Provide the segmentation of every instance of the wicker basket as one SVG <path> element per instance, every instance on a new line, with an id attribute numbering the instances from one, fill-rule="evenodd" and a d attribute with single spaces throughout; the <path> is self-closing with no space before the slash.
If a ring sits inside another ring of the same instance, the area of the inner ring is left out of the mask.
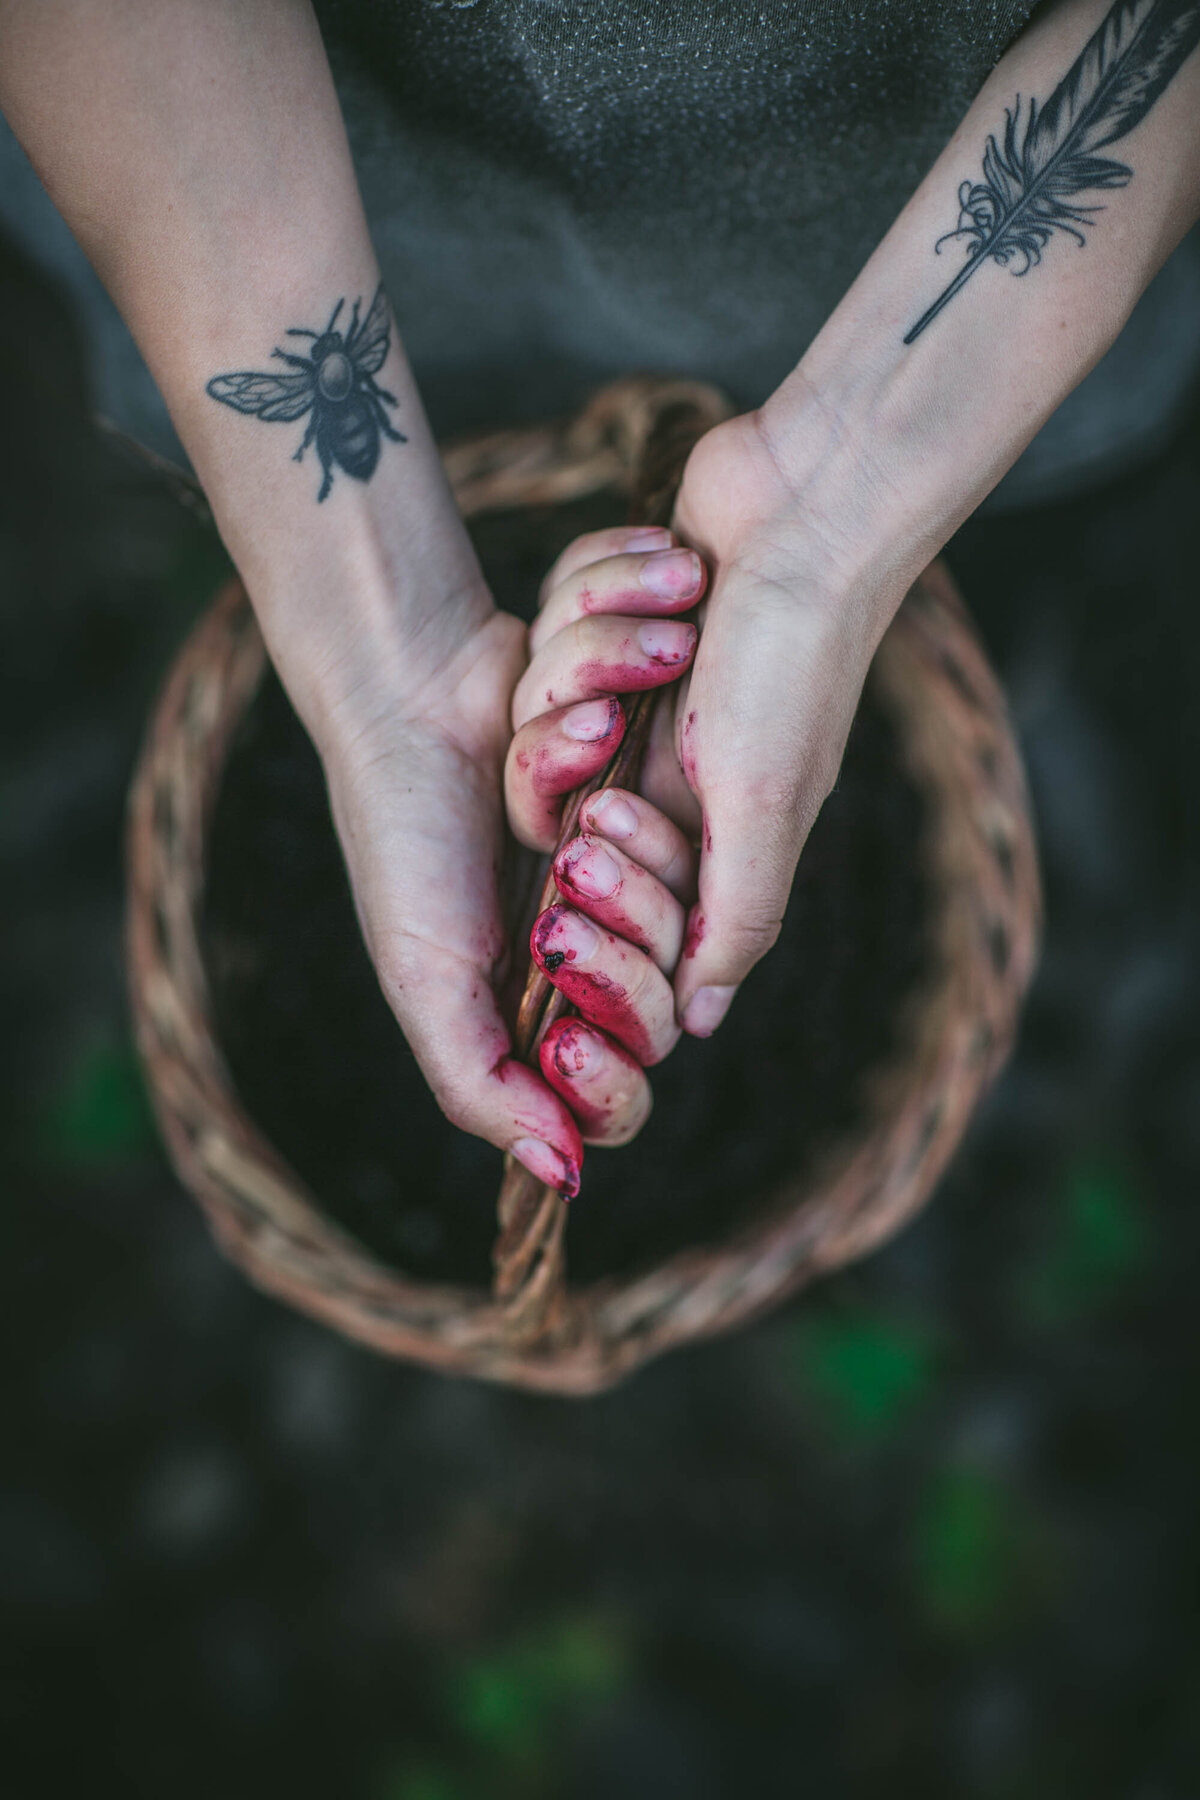
<path id="1" fill-rule="evenodd" d="M 875 657 L 870 683 L 898 729 L 908 776 L 923 794 L 931 823 L 923 838 L 932 907 L 926 928 L 936 949 L 898 1054 L 874 1072 L 859 1129 L 809 1169 L 759 1199 L 749 1220 L 718 1243 L 689 1248 L 627 1278 L 571 1287 L 533 1337 L 487 1289 L 412 1280 L 370 1254 L 321 1208 L 240 1105 L 216 1037 L 198 926 L 206 869 L 206 833 L 232 736 L 253 700 L 266 663 L 262 641 L 241 584 L 226 585 L 181 651 L 159 699 L 130 797 L 128 953 L 137 1038 L 155 1106 L 176 1170 L 203 1207 L 220 1246 L 257 1285 L 364 1344 L 444 1370 L 575 1396 L 601 1390 L 665 1350 L 729 1329 L 775 1305 L 815 1276 L 860 1256 L 894 1232 L 927 1199 L 964 1131 L 972 1110 L 1007 1055 L 1036 956 L 1041 896 L 1023 771 L 998 686 L 944 567 L 934 563 L 906 599 Z M 604 490 L 630 491 L 654 420 L 682 400 L 715 421 L 728 410 L 720 396 L 695 384 L 632 379 L 604 389 L 574 421 L 477 437 L 446 452 L 446 465 L 464 515 L 551 504 Z"/>

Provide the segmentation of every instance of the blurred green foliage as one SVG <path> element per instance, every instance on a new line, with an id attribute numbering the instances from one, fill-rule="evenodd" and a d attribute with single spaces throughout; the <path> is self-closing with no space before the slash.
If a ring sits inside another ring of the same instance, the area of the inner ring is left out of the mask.
<path id="1" fill-rule="evenodd" d="M 155 1148 L 156 1131 L 135 1048 L 129 1037 L 109 1030 L 87 1036 L 77 1047 L 50 1092 L 35 1122 L 37 1151 L 47 1162 L 74 1169 L 102 1168 L 142 1156 Z"/>
<path id="2" fill-rule="evenodd" d="M 1044 1526 L 1013 1486 L 995 1471 L 975 1466 L 951 1464 L 937 1471 L 919 1498 L 912 1526 L 912 1558 L 920 1604 L 931 1625 L 958 1637 L 988 1636 L 1006 1624 L 1026 1618 L 1046 1590 L 1052 1562 Z"/>
<path id="3" fill-rule="evenodd" d="M 590 1614 L 552 1620 L 492 1651 L 467 1657 L 448 1669 L 442 1690 L 446 1722 L 462 1747 L 452 1760 L 400 1756 L 385 1771 L 378 1788 L 379 1800 L 530 1800 L 551 1790 L 562 1740 L 596 1707 L 621 1690 L 633 1676 L 632 1657 L 626 1634 L 613 1619 Z"/>
<path id="4" fill-rule="evenodd" d="M 1134 1296 L 1153 1266 L 1155 1245 L 1153 1222 L 1145 1190 L 1126 1161 L 1118 1156 L 1092 1154 L 1071 1166 L 1051 1204 L 1037 1250 L 1018 1275 L 1016 1300 L 1020 1314 L 1034 1326 L 1053 1326 L 1080 1322 Z"/>
<path id="5" fill-rule="evenodd" d="M 386 1769 L 378 1788 L 378 1800 L 474 1800 L 479 1790 L 465 1784 L 446 1766 L 427 1760 L 412 1762 L 402 1761 Z"/>
<path id="6" fill-rule="evenodd" d="M 855 1306 L 851 1311 L 813 1312 L 788 1322 L 782 1334 L 789 1374 L 835 1434 L 858 1442 L 880 1440 L 902 1429 L 931 1395 L 939 1374 L 940 1356 L 936 1335 L 926 1323 Z"/>
<path id="7" fill-rule="evenodd" d="M 586 1616 L 555 1623 L 491 1655 L 472 1659 L 456 1671 L 450 1685 L 451 1708 L 466 1736 L 505 1760 L 526 1761 L 542 1749 L 556 1725 L 588 1703 L 608 1697 L 621 1686 L 627 1672 L 626 1646 L 611 1625 Z"/>

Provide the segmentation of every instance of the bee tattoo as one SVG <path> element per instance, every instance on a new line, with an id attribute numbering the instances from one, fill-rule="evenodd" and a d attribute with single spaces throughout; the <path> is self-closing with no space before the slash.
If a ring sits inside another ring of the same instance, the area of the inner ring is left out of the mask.
<path id="1" fill-rule="evenodd" d="M 311 357 L 298 356 L 276 347 L 271 353 L 293 367 L 295 373 L 239 372 L 215 376 L 206 385 L 206 392 L 217 401 L 270 422 L 290 422 L 312 413 L 304 438 L 291 460 L 299 462 L 314 439 L 324 474 L 317 501 L 324 502 L 332 485 L 334 464 L 354 478 L 366 482 L 377 466 L 382 436 L 402 444 L 408 439 L 392 427 L 382 403 L 395 407 L 399 402 L 373 380 L 387 357 L 389 346 L 388 308 L 382 282 L 361 325 L 359 319 L 361 299 L 356 299 L 346 337 L 334 328 L 346 298 L 338 301 L 323 332 L 307 328 L 287 328 L 287 335 L 313 338 Z"/>

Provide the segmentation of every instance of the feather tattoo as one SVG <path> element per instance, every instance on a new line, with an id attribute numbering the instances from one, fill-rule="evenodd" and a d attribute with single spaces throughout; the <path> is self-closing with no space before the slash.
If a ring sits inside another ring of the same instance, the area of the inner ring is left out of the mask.
<path id="1" fill-rule="evenodd" d="M 1200 40 L 1200 0 L 1116 0 L 1072 67 L 1041 109 L 1034 98 L 1023 116 L 1021 96 L 1005 114 L 1003 141 L 989 135 L 983 159 L 983 181 L 959 185 L 959 225 L 936 242 L 937 253 L 945 241 L 966 240 L 968 255 L 963 267 L 904 337 L 905 345 L 913 343 L 966 281 L 989 259 L 1020 277 L 1041 261 L 1043 249 L 1059 231 L 1085 245 L 1084 229 L 1104 207 L 1080 200 L 1081 195 L 1124 187 L 1134 173 L 1127 165 L 1098 153 L 1138 126 Z"/>

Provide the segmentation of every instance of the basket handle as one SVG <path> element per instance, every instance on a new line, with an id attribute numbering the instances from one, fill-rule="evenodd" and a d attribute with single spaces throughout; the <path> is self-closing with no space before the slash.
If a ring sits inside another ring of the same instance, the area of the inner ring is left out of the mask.
<path id="1" fill-rule="evenodd" d="M 493 1251 L 493 1296 L 503 1310 L 507 1333 L 526 1343 L 553 1332 L 565 1290 L 565 1206 L 556 1190 L 543 1185 L 512 1156 L 507 1154 L 497 1203 L 498 1232 Z M 713 425 L 712 409 L 693 399 L 681 399 L 664 408 L 650 428 L 632 485 L 628 519 L 634 525 L 669 525 L 685 463 L 695 443 Z M 583 801 L 605 786 L 635 787 L 656 707 L 667 688 L 641 692 L 623 701 L 627 723 L 622 742 L 606 767 L 566 798 L 556 847 L 544 870 L 536 904 L 525 929 L 557 897 L 552 861 L 576 834 Z M 574 1009 L 531 958 L 514 1030 L 514 1051 L 526 1063 L 535 1063 L 542 1039 L 552 1023 Z"/>

